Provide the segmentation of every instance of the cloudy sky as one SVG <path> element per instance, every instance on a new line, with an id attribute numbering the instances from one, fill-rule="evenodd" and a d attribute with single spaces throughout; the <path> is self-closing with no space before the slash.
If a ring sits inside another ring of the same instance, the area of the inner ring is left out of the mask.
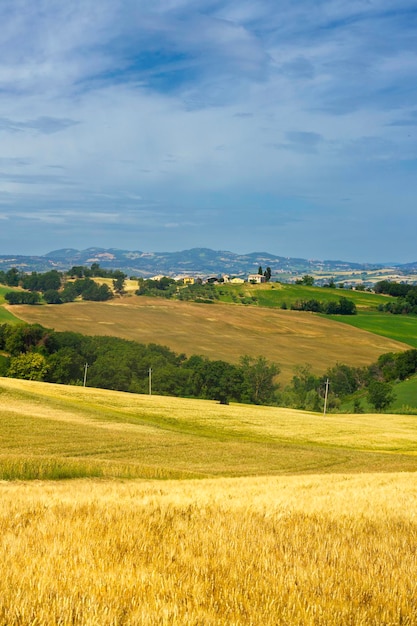
<path id="1" fill-rule="evenodd" d="M 286 256 L 380 262 L 417 261 L 417 8 L 414 0 L 72 0 L 0 0 L 0 254 L 43 254 L 62 247 L 83 248 L 95 246 L 147 251 L 171 251 L 200 247 L 238 252 L 265 251 Z"/>

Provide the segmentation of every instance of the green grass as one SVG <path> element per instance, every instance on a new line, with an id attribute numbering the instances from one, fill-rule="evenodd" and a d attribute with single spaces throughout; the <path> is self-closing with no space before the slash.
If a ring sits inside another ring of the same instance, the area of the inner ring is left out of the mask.
<path id="1" fill-rule="evenodd" d="M 417 375 L 416 375 L 407 380 L 396 383 L 393 384 L 393 388 L 395 399 L 390 408 L 393 413 L 415 415 L 417 414 Z M 352 396 L 344 401 L 341 406 L 341 411 L 346 412 L 353 411 L 354 403 L 354 398 L 359 399 L 363 411 L 372 411 L 372 407 L 367 400 L 367 392 L 362 390 L 357 392 Z"/>
<path id="2" fill-rule="evenodd" d="M 409 379 L 398 384 L 394 387 L 396 398 L 392 406 L 392 408 L 396 410 L 407 409 L 417 409 L 417 376 L 414 376 Z"/>
<path id="3" fill-rule="evenodd" d="M 0 324 L 5 323 L 18 323 L 22 321 L 19 319 L 10 312 L 3 307 L 5 303 L 4 295 L 13 289 L 9 287 L 0 286 Z"/>
<path id="4" fill-rule="evenodd" d="M 5 303 L 5 299 L 4 298 L 5 294 L 13 290 L 13 288 L 6 286 L 0 286 L 0 305 L 4 304 Z"/>
<path id="5" fill-rule="evenodd" d="M 21 323 L 22 320 L 21 320 L 12 314 L 12 313 L 0 306 L 0 324 L 7 323 L 12 324 Z"/>
<path id="6" fill-rule="evenodd" d="M 387 296 L 359 291 L 336 289 L 331 289 L 319 287 L 311 287 L 300 285 L 280 283 L 267 283 L 269 284 L 254 285 L 248 284 L 234 285 L 228 284 L 216 287 L 220 294 L 220 300 L 229 303 L 233 302 L 238 303 L 243 302 L 249 304 L 249 299 L 253 298 L 259 306 L 274 308 L 280 308 L 284 302 L 289 307 L 299 300 L 308 300 L 315 299 L 322 302 L 337 301 L 342 297 L 346 297 L 356 303 L 357 307 L 366 308 L 377 307 L 379 304 L 387 302 Z"/>
<path id="7" fill-rule="evenodd" d="M 53 479 L 86 477 L 143 478 L 152 479 L 291 474 L 393 471 L 417 471 L 417 423 L 414 416 L 371 415 L 332 415 L 325 418 L 321 415 L 281 408 L 240 405 L 223 406 L 214 402 L 132 394 L 93 389 L 0 378 L 0 401 L 2 408 L 0 415 L 0 479 Z"/>
<path id="8" fill-rule="evenodd" d="M 417 349 L 417 316 L 393 315 L 388 313 L 384 313 L 368 311 L 364 311 L 354 316 L 325 316 L 336 321 L 344 323 L 394 340 L 402 342 L 411 346 Z"/>

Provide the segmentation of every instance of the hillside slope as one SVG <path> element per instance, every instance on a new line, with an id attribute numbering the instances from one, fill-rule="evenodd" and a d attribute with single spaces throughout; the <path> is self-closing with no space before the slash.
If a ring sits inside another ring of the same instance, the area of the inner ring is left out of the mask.
<path id="1" fill-rule="evenodd" d="M 313 372 L 320 374 L 337 362 L 358 366 L 367 365 L 374 362 L 382 353 L 400 351 L 409 348 L 405 344 L 308 313 L 255 307 L 247 307 L 218 304 L 207 305 L 144 297 L 133 296 L 102 303 L 78 302 L 61 305 L 29 306 L 17 305 L 10 308 L 14 314 L 23 320 L 60 331 L 68 330 L 91 335 L 111 335 L 146 343 L 156 343 L 165 345 L 177 352 L 189 355 L 196 354 L 236 363 L 243 354 L 255 356 L 262 355 L 281 366 L 280 382 L 285 383 L 289 381 L 296 365 L 311 363 Z"/>
<path id="2" fill-rule="evenodd" d="M 278 474 L 409 471 L 417 471 L 417 425 L 414 416 L 380 415 L 333 415 L 325 418 L 321 415 L 281 408 L 231 404 L 227 406 L 208 401 L 141 395 L 4 378 L 0 378 L 0 400 L 2 408 L 0 416 L 0 478 L 9 479 L 94 477 L 155 478 L 186 478 Z"/>

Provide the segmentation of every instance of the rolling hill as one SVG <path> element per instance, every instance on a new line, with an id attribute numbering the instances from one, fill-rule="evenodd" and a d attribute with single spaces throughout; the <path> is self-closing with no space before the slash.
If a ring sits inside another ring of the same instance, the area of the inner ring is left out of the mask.
<path id="1" fill-rule="evenodd" d="M 0 378 L 0 396 L 2 407 L 0 422 L 1 453 L 0 458 L 0 479 L 21 478 L 119 477 L 124 478 L 194 478 L 272 474 L 413 471 L 417 470 L 416 422 L 414 416 L 372 415 L 333 415 L 327 420 L 322 415 L 281 408 L 234 404 L 226 406 L 210 401 L 133 394 L 4 378 Z"/>
<path id="2" fill-rule="evenodd" d="M 258 307 L 248 307 L 219 304 L 206 305 L 165 299 L 131 296 L 102 303 L 88 302 L 76 302 L 58 306 L 51 305 L 35 306 L 16 305 L 9 308 L 15 315 L 25 321 L 60 331 L 69 330 L 89 335 L 110 335 L 145 343 L 156 343 L 166 345 L 178 353 L 195 354 L 236 363 L 242 355 L 263 356 L 281 366 L 280 382 L 288 382 L 296 365 L 311 364 L 313 372 L 320 374 L 337 362 L 358 366 L 370 364 L 385 352 L 403 351 L 408 347 L 403 343 L 309 313 Z"/>

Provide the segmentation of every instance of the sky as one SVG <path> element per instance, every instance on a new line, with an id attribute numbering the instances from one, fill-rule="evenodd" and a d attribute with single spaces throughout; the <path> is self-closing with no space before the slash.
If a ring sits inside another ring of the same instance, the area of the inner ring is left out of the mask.
<path id="1" fill-rule="evenodd" d="M 0 0 L 0 254 L 45 254 L 55 249 L 97 247 L 147 251 L 176 251 L 199 247 L 243 253 L 263 251 L 282 256 L 367 262 L 408 262 L 417 261 L 417 4 L 413 0 L 86 0 Z"/>

